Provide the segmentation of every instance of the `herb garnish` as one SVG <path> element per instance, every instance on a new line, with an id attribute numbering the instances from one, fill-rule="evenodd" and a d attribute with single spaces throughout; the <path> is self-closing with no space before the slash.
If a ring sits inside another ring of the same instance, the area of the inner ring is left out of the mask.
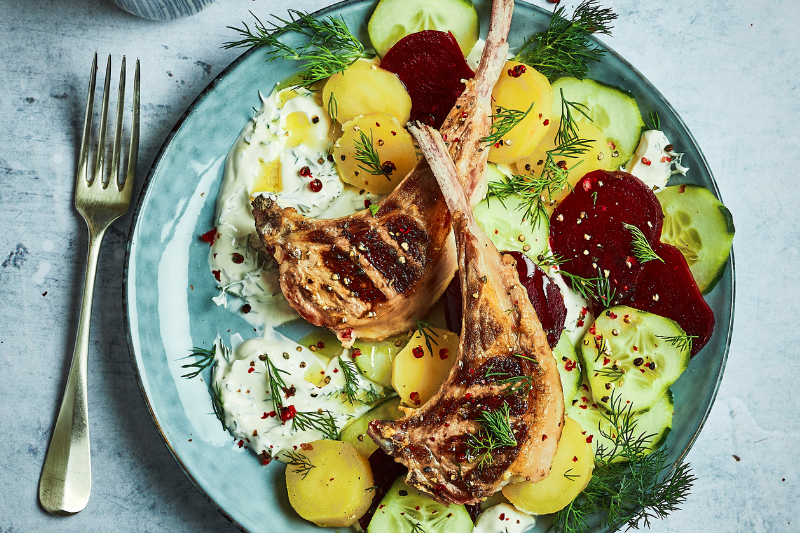
<path id="1" fill-rule="evenodd" d="M 267 371 L 269 390 L 274 410 L 279 414 L 283 408 L 282 391 L 288 387 L 280 374 L 289 374 L 289 372 L 278 368 L 274 365 L 267 354 L 258 357 L 265 362 Z"/>
<path id="2" fill-rule="evenodd" d="M 263 22 L 251 12 L 256 21 L 252 30 L 245 21 L 242 28 L 228 27 L 241 35 L 241 40 L 224 43 L 223 48 L 271 46 L 267 54 L 268 62 L 279 58 L 306 61 L 305 69 L 301 73 L 302 82 L 298 85 L 306 87 L 342 71 L 365 55 L 364 47 L 348 28 L 343 18 L 330 16 L 323 19 L 318 19 L 307 13 L 289 8 L 289 21 L 273 15 L 282 26 L 272 21 Z M 281 42 L 278 38 L 288 33 L 296 33 L 307 37 L 308 41 L 295 48 Z"/>
<path id="3" fill-rule="evenodd" d="M 647 130 L 660 130 L 660 118 L 658 112 L 650 109 L 648 115 L 649 115 L 650 123 L 645 125 Z"/>
<path id="4" fill-rule="evenodd" d="M 351 405 L 358 401 L 357 393 L 359 386 L 358 370 L 354 362 L 343 359 L 340 357 L 338 360 L 338 365 L 342 372 L 345 382 L 343 387 L 340 392 L 345 396 L 347 400 Z"/>
<path id="5" fill-rule="evenodd" d="M 609 280 L 601 275 L 598 268 L 598 277 L 586 278 L 561 270 L 560 273 L 568 278 L 571 284 L 571 288 L 580 294 L 584 299 L 597 301 L 606 307 L 610 306 L 615 294 L 615 289 L 612 289 Z"/>
<path id="6" fill-rule="evenodd" d="M 328 102 L 327 108 L 329 116 L 332 122 L 336 121 L 338 114 L 338 101 L 336 98 L 334 93 L 330 93 L 330 98 Z"/>
<path id="7" fill-rule="evenodd" d="M 428 322 L 422 321 L 414 317 L 417 325 L 417 331 L 422 338 L 424 338 L 426 346 L 428 350 L 432 357 L 433 355 L 432 343 L 438 347 L 438 342 L 432 338 L 432 336 L 438 338 L 438 335 L 433 329 L 434 326 Z"/>
<path id="8" fill-rule="evenodd" d="M 655 336 L 663 340 L 664 340 L 681 351 L 692 351 L 693 338 L 694 339 L 698 338 L 698 336 L 685 334 L 686 335 L 666 336 L 661 336 L 657 335 Z"/>
<path id="9" fill-rule="evenodd" d="M 222 400 L 222 395 L 220 387 L 218 384 L 215 384 L 210 387 L 210 392 L 212 401 L 212 405 L 215 415 L 222 425 L 223 430 L 227 430 L 224 420 L 224 406 Z"/>
<path id="10" fill-rule="evenodd" d="M 548 29 L 529 38 L 514 59 L 533 67 L 552 81 L 561 76 L 570 76 L 580 79 L 586 78 L 589 62 L 598 62 L 604 51 L 591 43 L 590 36 L 595 33 L 610 35 L 610 23 L 618 17 L 611 9 L 598 6 L 596 0 L 584 0 L 575 10 L 570 21 L 565 16 L 565 9 L 562 5 L 555 9 Z"/>
<path id="11" fill-rule="evenodd" d="M 194 369 L 180 377 L 191 379 L 200 375 L 203 370 L 213 365 L 216 352 L 216 345 L 213 345 L 211 349 L 205 349 L 201 347 L 193 347 L 192 351 L 188 357 L 195 356 L 200 358 L 200 359 L 188 364 L 180 366 L 181 368 L 190 369 Z M 225 348 L 223 345 L 223 351 Z"/>
<path id="12" fill-rule="evenodd" d="M 552 251 L 548 250 L 547 253 L 539 255 L 537 258 L 536 263 L 539 267 L 543 269 L 549 267 L 559 266 L 571 260 L 570 259 L 566 259 L 562 256 L 557 254 L 553 254 Z"/>
<path id="13" fill-rule="evenodd" d="M 293 418 L 292 431 L 304 431 L 310 429 L 320 431 L 325 439 L 334 440 L 338 437 L 338 429 L 334 419 L 329 410 L 321 410 L 314 412 L 297 412 Z"/>
<path id="14" fill-rule="evenodd" d="M 374 146 L 372 130 L 370 130 L 370 134 L 368 138 L 363 131 L 359 130 L 360 140 L 355 140 L 354 143 L 356 150 L 354 157 L 360 163 L 358 167 L 372 175 L 381 175 L 390 180 L 389 176 L 393 170 L 386 163 L 382 164 L 378 153 Z"/>
<path id="15" fill-rule="evenodd" d="M 295 466 L 294 472 L 302 475 L 303 480 L 307 477 L 308 473 L 315 467 L 310 461 L 306 455 L 298 452 L 290 451 L 286 454 L 290 460 L 287 463 L 288 466 Z"/>
<path id="16" fill-rule="evenodd" d="M 480 139 L 480 142 L 490 145 L 494 145 L 502 142 L 503 137 L 507 135 L 510 131 L 526 117 L 534 106 L 535 102 L 532 102 L 525 112 L 517 110 L 509 109 L 497 105 L 495 109 L 495 114 L 491 115 L 492 120 L 491 131 L 489 135 Z"/>
<path id="17" fill-rule="evenodd" d="M 424 529 L 422 527 L 420 522 L 415 522 L 414 524 L 413 522 L 411 533 L 426 533 Z"/>
<path id="18" fill-rule="evenodd" d="M 637 226 L 625 223 L 623 223 L 623 227 L 631 233 L 632 242 L 631 243 L 635 257 L 642 263 L 643 263 L 653 260 L 658 260 L 664 262 L 654 251 L 650 245 L 646 237 L 641 230 Z"/>
<path id="19" fill-rule="evenodd" d="M 638 528 L 640 524 L 649 527 L 651 519 L 662 518 L 679 507 L 685 501 L 695 479 L 687 463 L 667 464 L 667 451 L 665 447 L 648 454 L 648 446 L 654 435 L 635 434 L 636 421 L 632 416 L 632 404 L 623 405 L 621 397 L 612 395 L 609 413 L 602 413 L 611 426 L 609 433 L 600 430 L 601 435 L 613 442 L 609 449 L 599 443 L 595 457 L 595 470 L 585 490 L 574 500 L 555 515 L 554 528 L 557 533 L 574 533 L 590 531 L 590 520 L 601 514 L 600 527 L 615 530 L 625 525 L 631 528 Z"/>
<path id="20" fill-rule="evenodd" d="M 493 461 L 493 453 L 501 446 L 517 446 L 517 442 L 510 424 L 510 413 L 508 404 L 504 403 L 501 408 L 490 411 L 483 411 L 478 419 L 481 429 L 476 433 L 470 434 L 467 444 L 468 452 L 475 457 L 481 456 L 479 467 L 482 468 L 486 465 L 491 465 Z"/>

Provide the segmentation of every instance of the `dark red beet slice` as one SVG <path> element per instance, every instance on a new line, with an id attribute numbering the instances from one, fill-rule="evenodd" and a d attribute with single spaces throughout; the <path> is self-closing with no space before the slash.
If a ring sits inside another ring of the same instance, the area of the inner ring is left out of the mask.
<path id="1" fill-rule="evenodd" d="M 512 251 L 506 253 L 511 255 L 517 260 L 517 268 L 522 285 L 526 288 L 529 298 L 535 310 L 545 332 L 551 349 L 555 347 L 564 328 L 567 313 L 562 294 L 558 286 L 547 276 L 545 272 L 526 255 L 520 252 Z"/>
<path id="2" fill-rule="evenodd" d="M 642 267 L 633 254 L 631 232 L 623 227 L 624 222 L 638 227 L 651 245 L 659 240 L 662 226 L 663 214 L 656 196 L 641 180 L 625 172 L 610 172 L 599 170 L 587 174 L 577 183 L 574 189 L 555 210 L 551 217 L 550 242 L 553 253 L 569 260 L 561 266 L 562 270 L 584 278 L 608 277 L 615 294 L 614 303 L 630 294 L 642 274 Z"/>
<path id="3" fill-rule="evenodd" d="M 426 30 L 406 36 L 396 43 L 386 54 L 380 63 L 381 67 L 397 74 L 407 89 L 412 100 L 411 121 L 419 120 L 432 127 L 439 128 L 465 88 L 461 80 L 474 78 L 474 74 L 467 64 L 456 40 L 450 33 L 433 30 Z"/>
<path id="4" fill-rule="evenodd" d="M 668 244 L 658 242 L 653 247 L 654 251 L 664 262 L 652 260 L 644 264 L 643 274 L 634 291 L 622 303 L 638 309 L 653 313 L 676 321 L 688 335 L 697 336 L 692 345 L 692 357 L 711 339 L 715 323 L 713 312 L 702 296 L 694 280 L 684 257 L 678 249 Z"/>
<path id="5" fill-rule="evenodd" d="M 359 520 L 359 524 L 362 529 L 366 531 L 369 524 L 382 499 L 396 479 L 407 474 L 407 468 L 403 465 L 394 461 L 394 459 L 385 453 L 382 449 L 378 449 L 368 458 L 373 475 L 373 481 L 375 486 L 372 504 L 368 510 Z"/>
<path id="6" fill-rule="evenodd" d="M 526 288 L 529 298 L 546 333 L 551 349 L 555 347 L 564 328 L 566 317 L 566 309 L 560 289 L 531 259 L 521 252 L 512 251 L 504 252 L 514 257 L 517 262 L 517 268 L 522 285 Z M 462 323 L 462 298 L 459 278 L 457 274 L 444 293 L 444 310 L 446 324 L 449 330 L 460 334 Z"/>

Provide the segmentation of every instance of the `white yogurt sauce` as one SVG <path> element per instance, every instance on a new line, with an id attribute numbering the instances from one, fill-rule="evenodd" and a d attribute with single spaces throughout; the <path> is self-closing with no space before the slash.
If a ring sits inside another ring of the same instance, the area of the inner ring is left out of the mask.
<path id="1" fill-rule="evenodd" d="M 501 503 L 485 510 L 481 513 L 476 523 L 472 533 L 524 533 L 530 529 L 535 525 L 536 521 L 535 517 L 517 510 L 513 505 L 506 503 Z"/>
<path id="2" fill-rule="evenodd" d="M 365 200 L 375 201 L 377 197 L 342 182 L 328 153 L 332 143 L 332 124 L 313 92 L 299 88 L 276 91 L 266 97 L 260 94 L 261 106 L 240 134 L 228 155 L 216 207 L 217 238 L 211 247 L 209 259 L 211 272 L 218 280 L 219 294 L 214 300 L 216 304 L 228 307 L 228 295 L 238 297 L 234 309 L 239 310 L 245 302 L 251 309 L 242 315 L 256 327 L 266 324 L 275 326 L 299 317 L 284 298 L 280 290 L 278 271 L 258 239 L 252 214 L 251 200 L 257 194 L 267 194 L 274 197 L 281 207 L 295 207 L 301 214 L 322 218 L 333 218 L 350 214 L 365 208 Z M 321 182 L 322 189 L 314 193 L 310 184 L 315 178 Z"/>
<path id="3" fill-rule="evenodd" d="M 294 408 L 298 413 L 312 413 L 320 417 L 326 416 L 325 411 L 329 412 L 336 426 L 335 434 L 351 419 L 360 416 L 370 409 L 370 405 L 357 401 L 352 404 L 341 393 L 345 380 L 338 358 L 327 360 L 268 327 L 263 338 L 255 338 L 242 342 L 238 335 L 232 336 L 231 348 L 224 347 L 219 337 L 216 341 L 215 366 L 211 386 L 219 401 L 226 427 L 233 437 L 262 457 L 286 460 L 282 452 L 296 450 L 306 443 L 325 438 L 324 432 L 317 429 L 298 430 L 292 418 L 282 422 L 280 413 L 274 406 L 270 392 L 268 363 L 274 365 L 288 390 L 281 393 L 281 401 L 286 409 Z M 357 397 L 361 398 L 372 389 L 378 395 L 384 395 L 384 388 L 357 373 Z M 347 349 L 341 359 L 352 365 L 352 359 Z"/>
<path id="4" fill-rule="evenodd" d="M 689 169 L 681 165 L 682 154 L 674 151 L 671 144 L 663 132 L 658 130 L 648 130 L 643 133 L 638 146 L 627 166 L 623 170 L 639 178 L 655 192 L 659 191 L 665 188 L 670 176 L 677 173 L 685 175 Z M 670 146 L 670 150 L 665 149 Z"/>
<path id="5" fill-rule="evenodd" d="M 548 276 L 554 281 L 561 291 L 567 313 L 565 321 L 564 333 L 573 345 L 577 345 L 578 341 L 583 337 L 588 329 L 594 321 L 594 317 L 590 310 L 589 302 L 567 284 L 559 273 L 559 266 L 551 266 L 547 272 Z"/>

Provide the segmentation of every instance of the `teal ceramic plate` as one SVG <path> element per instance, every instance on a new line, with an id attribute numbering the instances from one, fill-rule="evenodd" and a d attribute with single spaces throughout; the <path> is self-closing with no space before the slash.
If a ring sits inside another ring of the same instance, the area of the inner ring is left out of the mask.
<path id="1" fill-rule="evenodd" d="M 207 371 L 203 381 L 183 379 L 182 360 L 194 346 L 210 346 L 218 331 L 227 343 L 229 332 L 239 331 L 245 338 L 256 334 L 250 326 L 230 311 L 216 307 L 210 299 L 217 294 L 207 264 L 208 245 L 200 241 L 199 236 L 213 227 L 214 206 L 226 155 L 259 102 L 258 91 L 269 92 L 275 83 L 294 72 L 298 64 L 287 61 L 265 62 L 264 50 L 244 53 L 205 89 L 178 123 L 158 154 L 138 201 L 127 250 L 124 294 L 130 350 L 143 396 L 170 452 L 195 485 L 224 515 L 243 530 L 253 532 L 316 531 L 317 527 L 298 518 L 288 504 L 282 466 L 275 462 L 264 468 L 251 452 L 238 448 L 214 416 L 207 386 Z M 673 429 L 667 441 L 672 459 L 682 458 L 695 440 L 711 408 L 726 361 L 732 328 L 734 280 L 732 258 L 721 280 L 708 298 L 717 320 L 716 330 L 709 344 L 692 360 L 688 370 L 673 387 L 676 401 Z M 665 134 L 685 155 L 683 162 L 691 168 L 688 180 L 719 192 L 704 157 L 687 128 L 666 100 L 637 70 L 609 49 L 601 64 L 594 68 L 589 77 L 631 90 L 642 109 L 658 111 Z M 521 45 L 526 36 L 547 26 L 550 13 L 523 3 L 516 5 L 510 38 L 512 49 Z M 369 1 L 349 1 L 319 11 L 316 16 L 341 15 L 366 43 L 366 23 L 375 4 Z M 484 0 L 476 3 L 486 34 L 490 3 Z M 289 328 L 289 335 L 295 338 L 299 330 Z"/>

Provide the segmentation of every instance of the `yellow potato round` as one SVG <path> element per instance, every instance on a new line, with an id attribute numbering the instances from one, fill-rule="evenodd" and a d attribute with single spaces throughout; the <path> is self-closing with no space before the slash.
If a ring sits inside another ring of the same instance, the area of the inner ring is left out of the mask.
<path id="1" fill-rule="evenodd" d="M 380 113 L 392 116 L 403 124 L 409 121 L 411 108 L 411 98 L 397 75 L 366 61 L 358 61 L 345 70 L 330 77 L 323 89 L 323 106 L 341 125 L 360 115 Z"/>
<path id="2" fill-rule="evenodd" d="M 551 129 L 553 93 L 549 82 L 546 77 L 531 67 L 510 60 L 505 65 L 499 79 L 492 92 L 494 113 L 498 113 L 498 107 L 525 112 L 533 103 L 533 106 L 524 119 L 513 127 L 500 141 L 491 147 L 488 160 L 497 163 L 511 163 L 531 153 Z M 496 125 L 499 119 L 496 116 L 493 120 Z"/>
<path id="3" fill-rule="evenodd" d="M 536 514 L 549 514 L 559 511 L 576 498 L 589 482 L 594 466 L 594 455 L 592 447 L 579 424 L 566 416 L 565 421 L 557 452 L 553 460 L 549 476 L 536 483 L 524 482 L 507 485 L 502 489 L 503 493 L 515 507 L 525 512 Z"/>
<path id="4" fill-rule="evenodd" d="M 357 521 L 368 509 L 373 498 L 373 492 L 369 488 L 373 486 L 373 477 L 369 463 L 350 443 L 328 440 L 320 440 L 307 444 L 308 449 L 298 450 L 295 458 L 286 467 L 286 479 L 289 499 L 292 506 L 301 517 L 323 527 L 346 527 Z"/>
<path id="5" fill-rule="evenodd" d="M 459 338 L 455 333 L 440 328 L 426 328 L 425 332 L 430 336 L 432 353 L 427 348 L 425 338 L 417 331 L 407 345 L 394 359 L 393 366 L 392 385 L 406 405 L 413 407 L 418 407 L 422 405 L 436 393 L 439 387 L 448 374 L 454 362 L 458 350 Z"/>
<path id="6" fill-rule="evenodd" d="M 614 164 L 605 134 L 592 123 L 576 122 L 578 138 L 591 141 L 591 146 L 584 154 L 571 157 L 553 156 L 554 163 L 561 164 L 570 170 L 568 177 L 568 184 L 559 191 L 553 193 L 546 207 L 550 213 L 569 193 L 574 186 L 586 173 L 596 170 L 610 170 Z M 545 138 L 536 148 L 530 156 L 524 158 L 517 162 L 517 172 L 522 175 L 531 174 L 541 177 L 547 158 L 547 152 L 555 149 L 557 143 L 556 136 L 560 122 L 554 125 Z M 573 109 L 572 114 L 579 113 Z"/>
<path id="7" fill-rule="evenodd" d="M 344 182 L 376 194 L 387 194 L 395 188 L 417 163 L 417 156 L 411 136 L 394 117 L 383 114 L 370 114 L 356 117 L 342 126 L 343 134 L 334 145 L 333 155 L 340 176 Z M 370 144 L 378 156 L 381 174 L 375 174 L 380 170 L 375 166 L 371 166 L 358 158 Z"/>

